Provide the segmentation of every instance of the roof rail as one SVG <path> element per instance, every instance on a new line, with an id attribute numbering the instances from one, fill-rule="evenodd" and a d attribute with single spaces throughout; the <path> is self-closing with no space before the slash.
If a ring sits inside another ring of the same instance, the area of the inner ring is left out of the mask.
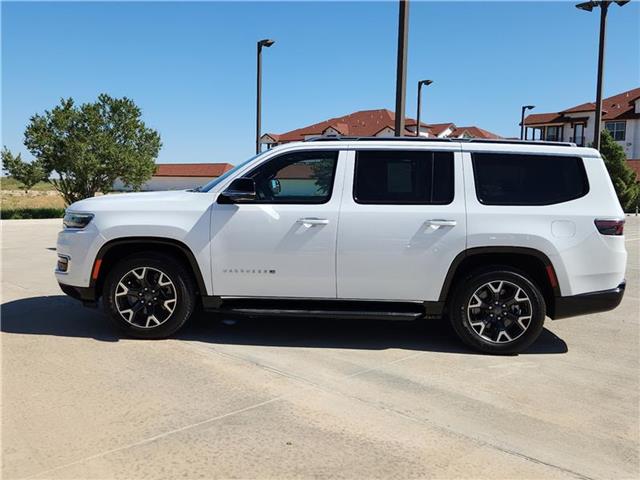
<path id="1" fill-rule="evenodd" d="M 516 144 L 562 146 L 567 147 L 575 147 L 576 143 L 566 142 L 531 140 L 507 139 L 491 139 L 469 138 L 436 138 L 408 136 L 392 137 L 368 137 L 346 136 L 326 136 L 318 135 L 302 140 L 306 142 L 333 141 L 400 141 L 423 142 L 450 142 L 473 143 L 502 144 Z"/>
<path id="2" fill-rule="evenodd" d="M 473 143 L 482 143 L 509 144 L 527 144 L 544 145 L 557 146 L 572 147 L 576 147 L 576 144 L 571 142 L 547 141 L 539 140 L 501 139 L 487 139 L 472 138 L 468 139 L 457 139 L 464 142 Z"/>
<path id="3" fill-rule="evenodd" d="M 460 139 L 444 138 L 436 138 L 414 137 L 407 136 L 397 137 L 369 137 L 347 136 L 340 136 L 336 135 L 328 136 L 319 135 L 307 138 L 303 141 L 307 142 L 330 141 L 421 141 L 444 142 L 456 141 Z"/>

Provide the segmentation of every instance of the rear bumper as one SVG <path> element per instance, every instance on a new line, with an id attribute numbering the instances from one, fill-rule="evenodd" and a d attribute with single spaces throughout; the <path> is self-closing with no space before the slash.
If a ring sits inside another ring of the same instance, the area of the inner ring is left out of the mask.
<path id="1" fill-rule="evenodd" d="M 607 311 L 614 309 L 621 303 L 624 293 L 627 281 L 623 281 L 619 286 L 613 289 L 564 297 L 556 297 L 553 312 L 549 312 L 549 316 L 553 319 L 559 319 L 588 314 Z"/>
<path id="2" fill-rule="evenodd" d="M 97 298 L 95 290 L 93 287 L 79 287 L 61 283 L 59 283 L 61 290 L 67 295 L 82 302 L 84 306 L 91 307 L 97 307 Z"/>

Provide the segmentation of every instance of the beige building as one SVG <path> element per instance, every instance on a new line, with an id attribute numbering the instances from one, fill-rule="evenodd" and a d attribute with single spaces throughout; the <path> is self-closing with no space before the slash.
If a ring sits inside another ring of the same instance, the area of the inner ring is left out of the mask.
<path id="1" fill-rule="evenodd" d="M 154 175 L 142 186 L 142 191 L 184 190 L 194 188 L 204 184 L 230 170 L 233 166 L 227 163 L 187 163 L 179 164 L 158 164 Z M 130 190 L 119 180 L 115 180 L 113 188 L 116 191 L 125 191 Z"/>

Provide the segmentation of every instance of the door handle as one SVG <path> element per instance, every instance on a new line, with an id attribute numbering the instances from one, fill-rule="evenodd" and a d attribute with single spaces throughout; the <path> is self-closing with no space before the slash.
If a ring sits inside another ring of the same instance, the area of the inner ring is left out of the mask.
<path id="1" fill-rule="evenodd" d="M 427 222 L 426 223 L 432 226 L 438 226 L 436 227 L 447 226 L 452 226 L 450 227 L 456 226 L 457 223 L 456 220 L 433 219 L 432 219 L 431 220 L 427 220 Z"/>
<path id="2" fill-rule="evenodd" d="M 325 225 L 329 224 L 329 220 L 327 219 L 313 217 L 310 217 L 306 218 L 301 218 L 296 221 L 299 223 L 301 223 L 306 226 L 321 225 Z"/>

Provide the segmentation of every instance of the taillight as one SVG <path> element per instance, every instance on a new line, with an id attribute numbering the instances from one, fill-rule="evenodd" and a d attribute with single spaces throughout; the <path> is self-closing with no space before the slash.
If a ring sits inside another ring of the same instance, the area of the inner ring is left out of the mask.
<path id="1" fill-rule="evenodd" d="M 596 219 L 594 222 L 599 232 L 604 235 L 623 235 L 623 232 L 625 220 L 623 219 L 612 220 Z"/>

